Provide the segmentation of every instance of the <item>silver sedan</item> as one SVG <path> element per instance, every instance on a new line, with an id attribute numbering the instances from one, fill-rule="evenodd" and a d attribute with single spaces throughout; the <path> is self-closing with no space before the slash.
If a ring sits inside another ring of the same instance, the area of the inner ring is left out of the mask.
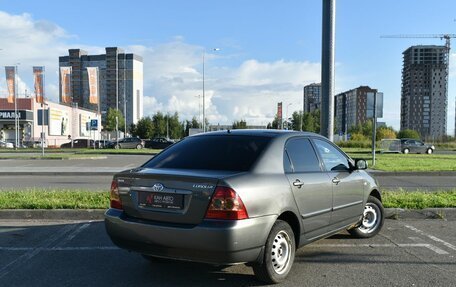
<path id="1" fill-rule="evenodd" d="M 115 175 L 111 187 L 110 209 L 105 214 L 106 229 L 113 242 L 121 248 L 138 252 L 150 260 L 167 259 L 195 261 L 220 265 L 242 263 L 252 266 L 255 274 L 260 280 L 270 283 L 276 283 L 284 280 L 292 267 L 296 249 L 304 245 L 347 229 L 354 236 L 364 238 L 376 235 L 383 225 L 384 215 L 380 191 L 374 179 L 365 172 L 367 165 L 364 160 L 353 160 L 327 139 L 312 133 L 268 130 L 238 130 L 202 134 L 188 137 L 165 150 L 139 168 L 125 171 Z"/>

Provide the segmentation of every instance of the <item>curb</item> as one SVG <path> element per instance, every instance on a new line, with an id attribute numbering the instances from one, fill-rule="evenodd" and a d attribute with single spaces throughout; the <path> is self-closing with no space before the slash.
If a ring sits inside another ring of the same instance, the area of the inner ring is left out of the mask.
<path id="1" fill-rule="evenodd" d="M 6 209 L 4 210 L 0 210 L 0 217 L 1 219 L 40 220 L 100 220 L 104 218 L 105 209 L 42 209 Z"/>
<path id="2" fill-rule="evenodd" d="M 456 176 L 456 171 L 438 171 L 418 172 L 389 172 L 373 170 L 367 170 L 368 173 L 376 177 L 385 176 L 383 177 L 394 176 Z"/>
<path id="3" fill-rule="evenodd" d="M 420 210 L 414 209 L 389 208 L 385 208 L 385 218 L 398 220 L 405 219 L 439 219 L 452 221 L 456 221 L 456 208 L 429 208 Z"/>
<path id="4" fill-rule="evenodd" d="M 15 219 L 24 220 L 103 220 L 106 209 L 52 209 L 48 210 L 44 209 L 5 209 L 0 211 L 0 219 L 7 220 Z M 385 208 L 385 219 L 404 220 L 413 219 L 417 220 L 430 219 L 438 219 L 452 221 L 456 221 L 456 208 L 431 208 L 419 210 L 415 210 L 395 208 Z"/>

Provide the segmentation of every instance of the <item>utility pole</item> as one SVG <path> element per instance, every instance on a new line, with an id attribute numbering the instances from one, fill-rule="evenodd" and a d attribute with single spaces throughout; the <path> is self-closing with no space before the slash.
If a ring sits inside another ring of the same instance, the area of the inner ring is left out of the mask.
<path id="1" fill-rule="evenodd" d="M 333 141 L 334 119 L 334 75 L 335 73 L 334 68 L 335 46 L 335 18 L 336 0 L 323 0 L 322 31 L 322 66 L 321 77 L 322 83 L 321 90 L 322 94 L 321 99 L 321 112 L 320 121 L 321 129 L 320 133 L 331 141 Z"/>

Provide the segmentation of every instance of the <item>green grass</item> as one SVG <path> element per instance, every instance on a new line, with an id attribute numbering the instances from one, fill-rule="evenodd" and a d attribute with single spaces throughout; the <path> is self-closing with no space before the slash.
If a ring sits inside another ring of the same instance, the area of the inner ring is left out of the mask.
<path id="1" fill-rule="evenodd" d="M 368 162 L 369 168 L 377 170 L 389 171 L 390 172 L 412 171 L 416 172 L 433 171 L 456 171 L 456 154 L 434 154 L 430 155 L 424 154 L 376 154 L 376 165 L 372 167 L 372 154 L 368 153 L 352 153 L 354 152 L 348 154 L 353 158 L 365 158 Z"/>
<path id="2" fill-rule="evenodd" d="M 456 208 L 456 189 L 449 191 L 425 192 L 420 191 L 414 192 L 407 192 L 402 190 L 396 191 L 387 191 L 383 192 L 383 203 L 385 208 L 396 208 L 413 209 L 436 208 Z"/>
<path id="3" fill-rule="evenodd" d="M 12 190 L 0 191 L 0 209 L 106 209 L 109 205 L 109 192 L 102 190 L 91 191 L 83 190 L 55 189 L 32 188 L 23 190 Z M 456 208 L 456 189 L 449 191 L 425 192 L 420 191 L 414 192 L 406 192 L 402 190 L 390 191 L 383 192 L 383 202 L 385 207 L 390 208 L 420 209 L 427 208 Z"/>
<path id="4" fill-rule="evenodd" d="M 109 193 L 105 191 L 70 190 L 68 189 L 49 189 L 31 188 L 23 190 L 18 190 L 0 191 L 0 209 L 106 209 L 109 205 Z"/>

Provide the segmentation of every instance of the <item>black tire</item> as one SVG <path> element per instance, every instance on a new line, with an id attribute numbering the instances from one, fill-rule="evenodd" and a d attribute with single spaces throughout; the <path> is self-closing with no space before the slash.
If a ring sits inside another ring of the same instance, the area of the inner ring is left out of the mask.
<path id="1" fill-rule="evenodd" d="M 433 152 L 433 150 L 434 149 L 430 148 L 425 152 L 428 154 L 432 154 Z"/>
<path id="2" fill-rule="evenodd" d="M 253 264 L 253 270 L 257 279 L 270 284 L 278 283 L 284 280 L 287 276 L 292 267 L 295 255 L 296 247 L 295 239 L 293 231 L 288 223 L 278 219 L 273 226 L 267 239 L 265 246 L 265 250 L 262 263 L 257 263 Z"/>
<path id="3" fill-rule="evenodd" d="M 379 233 L 384 223 L 384 219 L 385 215 L 384 208 L 380 200 L 373 196 L 369 196 L 365 208 L 364 206 L 363 218 L 358 226 L 354 228 L 347 230 L 351 235 L 357 238 L 370 238 L 374 236 Z"/>
<path id="4" fill-rule="evenodd" d="M 114 149 L 120 149 L 120 145 L 116 144 L 114 147 Z"/>
<path id="5" fill-rule="evenodd" d="M 411 151 L 407 148 L 406 148 L 404 149 L 403 150 L 403 154 L 409 154 L 410 152 Z"/>

